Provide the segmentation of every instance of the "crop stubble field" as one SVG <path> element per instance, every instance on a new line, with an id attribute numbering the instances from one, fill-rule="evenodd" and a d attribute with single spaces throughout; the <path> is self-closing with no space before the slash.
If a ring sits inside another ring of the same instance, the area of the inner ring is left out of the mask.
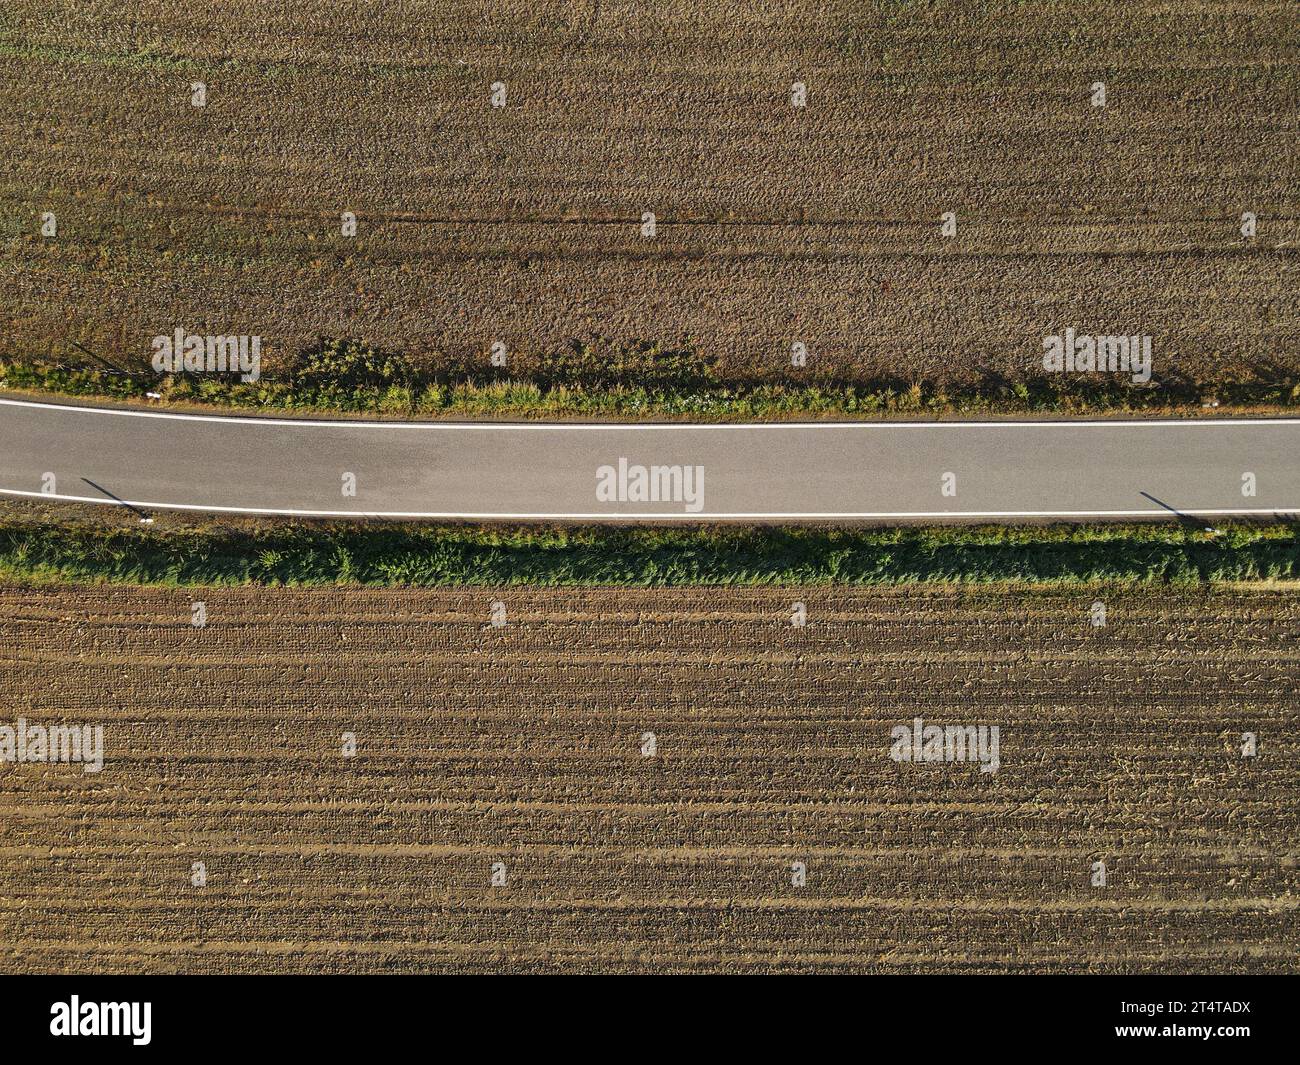
<path id="1" fill-rule="evenodd" d="M 0 586 L 0 698 L 11 716 L 104 724 L 106 763 L 98 775 L 74 765 L 7 764 L 0 773 L 0 956 L 6 971 L 845 970 L 914 971 L 1288 971 L 1299 948 L 1297 762 L 1300 600 L 1280 590 L 1026 591 L 771 589 L 180 590 Z M 971 763 L 899 764 L 888 758 L 890 729 L 919 715 L 929 722 L 999 725 L 1001 767 L 990 775 Z M 1098 597 L 1109 606 L 1105 628 L 1090 626 L 1087 611 Z M 191 599 L 207 602 L 207 628 L 191 626 Z M 1258 733 L 1258 756 L 1240 757 L 1241 732 Z M 794 600 L 807 602 L 807 626 L 789 624 Z M 491 601 L 507 604 L 505 627 L 489 624 Z M 360 741 L 355 759 L 339 750 L 347 730 Z M 1106 887 L 1091 886 L 1094 861 L 1107 864 Z M 207 886 L 191 886 L 194 861 L 206 863 Z M 795 861 L 806 863 L 807 885 L 792 885 Z M 642 755 L 643 733 L 655 733 L 655 756 Z M 505 863 L 506 884 L 491 884 L 495 862 Z"/>
<path id="2" fill-rule="evenodd" d="M 351 337 L 411 353 L 427 364 L 484 362 L 494 339 L 508 344 L 515 368 L 580 338 L 661 342 L 718 357 L 723 377 L 831 375 L 847 379 L 914 379 L 952 386 L 1041 375 L 1041 338 L 1062 331 L 1152 334 L 1156 376 L 1212 383 L 1296 374 L 1300 29 L 1289 2 L 989 3 L 533 2 L 343 2 L 272 5 L 233 0 L 193 7 L 166 0 L 17 0 L 0 17 L 0 130 L 10 163 L 0 178 L 2 351 L 85 360 L 69 343 L 140 366 L 152 337 L 173 331 L 262 334 L 273 365 L 325 337 Z M 811 351 L 807 370 L 790 369 L 790 344 L 798 339 Z M 1259 237 L 1238 234 L 1241 211 L 1259 215 Z M 957 212 L 958 238 L 940 237 L 939 215 Z M 58 215 L 58 237 L 38 235 L 41 212 Z M 359 214 L 357 237 L 339 235 L 343 210 Z M 190 82 L 207 83 L 207 106 L 190 106 Z M 1107 82 L 1107 107 L 1090 106 L 1090 85 Z M 641 238 L 642 212 L 658 215 L 658 236 Z M 792 82 L 808 86 L 807 107 L 790 106 Z M 491 107 L 491 85 L 506 84 L 508 106 Z"/>

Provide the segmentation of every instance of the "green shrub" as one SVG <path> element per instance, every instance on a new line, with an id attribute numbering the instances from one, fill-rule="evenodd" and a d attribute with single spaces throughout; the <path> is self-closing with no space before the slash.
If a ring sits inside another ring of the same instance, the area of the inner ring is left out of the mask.
<path id="1" fill-rule="evenodd" d="M 405 355 L 381 350 L 359 342 L 344 340 L 325 340 L 317 347 L 304 353 L 291 371 L 290 383 L 298 390 L 345 395 L 358 392 L 378 396 L 395 387 L 409 389 L 417 380 L 416 371 Z"/>

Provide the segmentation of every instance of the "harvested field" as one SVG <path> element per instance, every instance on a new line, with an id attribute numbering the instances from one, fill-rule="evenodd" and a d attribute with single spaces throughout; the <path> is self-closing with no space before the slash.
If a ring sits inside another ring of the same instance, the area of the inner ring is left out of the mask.
<path id="1" fill-rule="evenodd" d="M 1300 598 L 1282 592 L 963 592 L 938 589 L 185 590 L 0 586 L 2 721 L 103 724 L 105 763 L 98 775 L 73 764 L 0 764 L 0 967 L 7 971 L 946 971 L 1293 972 L 1300 943 L 1299 789 Z M 933 723 L 999 726 L 1000 764 L 894 762 L 889 730 L 920 716 Z M 191 600 L 206 602 L 206 628 L 192 627 Z M 1241 757 L 1242 733 L 1258 734 L 1258 755 Z M 1109 608 L 1104 628 L 1089 623 L 1094 600 Z M 790 624 L 793 601 L 807 603 L 807 625 Z M 356 757 L 340 755 L 343 732 L 357 734 Z M 505 626 L 491 624 L 492 600 L 505 604 Z M 1092 886 L 1094 862 L 1106 863 L 1106 886 Z M 206 885 L 192 886 L 193 862 L 205 863 Z M 806 885 L 792 884 L 794 862 L 806 864 Z"/>
<path id="2" fill-rule="evenodd" d="M 174 331 L 262 335 L 272 361 L 286 362 L 322 336 L 351 337 L 410 352 L 427 365 L 484 365 L 493 340 L 507 344 L 516 371 L 575 340 L 650 341 L 718 358 L 723 378 L 903 380 L 956 389 L 1041 376 L 1042 338 L 1070 327 L 1087 334 L 1151 334 L 1157 380 L 1202 383 L 1298 379 L 1300 25 L 1285 0 L 1107 3 L 592 3 L 373 0 L 277 5 L 230 0 L 197 8 L 166 0 L 16 0 L 0 18 L 0 135 L 11 148 L 0 191 L 0 351 L 85 362 L 71 341 L 112 359 L 146 365 L 152 337 Z M 1259 216 L 1258 237 L 1238 233 L 1243 210 Z M 808 345 L 808 367 L 790 368 L 792 342 Z M 340 235 L 341 212 L 358 214 L 357 236 Z M 944 211 L 958 215 L 957 237 L 939 235 Z M 58 236 L 39 235 L 42 213 L 57 215 Z M 644 211 L 659 219 L 654 240 L 639 233 Z M 807 85 L 807 106 L 790 106 L 793 82 Z M 1107 83 L 1106 107 L 1089 102 L 1095 81 Z M 207 106 L 191 106 L 194 81 L 207 85 Z M 506 107 L 490 104 L 496 82 L 506 85 Z"/>

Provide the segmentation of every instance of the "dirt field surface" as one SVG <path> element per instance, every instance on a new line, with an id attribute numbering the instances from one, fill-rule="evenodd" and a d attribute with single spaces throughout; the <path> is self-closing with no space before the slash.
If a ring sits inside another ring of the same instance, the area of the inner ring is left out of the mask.
<path id="1" fill-rule="evenodd" d="M 499 339 L 519 366 L 576 338 L 659 341 L 719 357 L 726 376 L 834 373 L 850 379 L 921 379 L 953 386 L 1041 374 L 1042 338 L 1073 327 L 1079 334 L 1151 334 L 1156 379 L 1245 380 L 1298 371 L 1300 24 L 1289 1 L 1099 3 L 599 2 L 398 0 L 284 4 L 228 0 L 196 6 L 169 0 L 16 0 L 0 16 L 0 138 L 10 147 L 0 189 L 0 350 L 87 360 L 70 341 L 111 358 L 146 364 L 152 336 L 188 332 L 261 335 L 272 367 L 324 336 L 352 337 L 411 352 L 425 361 L 481 360 Z M 790 369 L 793 342 L 808 345 L 807 370 Z M 1238 232 L 1245 211 L 1259 217 L 1255 238 Z M 955 213 L 957 237 L 941 236 L 940 216 Z M 342 236 L 342 212 L 357 214 L 357 235 Z M 658 218 L 653 240 L 640 233 L 645 211 Z M 56 215 L 57 236 L 40 235 L 44 213 Z M 1092 106 L 1094 82 L 1106 84 L 1106 106 Z M 792 105 L 795 83 L 806 87 L 806 106 Z"/>
<path id="2" fill-rule="evenodd" d="M 103 770 L 72 763 L 0 763 L 0 967 L 9 972 L 172 971 L 1294 971 L 1300 942 L 1299 598 L 1276 591 L 1193 593 L 745 590 L 205 591 L 0 588 L 0 683 L 4 723 L 103 725 Z M 894 761 L 890 729 L 925 723 L 999 727 L 999 763 Z M 192 600 L 205 602 L 206 627 L 193 626 Z M 794 601 L 806 603 L 806 625 L 791 624 Z M 1104 628 L 1090 623 L 1097 600 L 1108 608 Z M 356 756 L 343 756 L 343 733 L 356 734 Z M 1258 738 L 1254 757 L 1241 754 L 1245 732 Z"/>

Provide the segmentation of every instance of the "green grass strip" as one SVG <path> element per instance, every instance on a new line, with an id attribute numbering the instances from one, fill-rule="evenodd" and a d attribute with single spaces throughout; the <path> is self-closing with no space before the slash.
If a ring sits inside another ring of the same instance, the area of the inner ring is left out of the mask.
<path id="1" fill-rule="evenodd" d="M 1167 525 L 844 529 L 807 528 L 653 527 L 516 528 L 338 523 L 204 523 L 185 525 L 167 515 L 155 526 L 112 526 L 35 510 L 0 520 L 0 579 L 28 582 L 67 581 L 183 586 L 199 585 L 544 586 L 678 586 L 792 584 L 896 585 L 916 582 L 1074 584 L 1109 582 L 1182 585 L 1294 580 L 1300 577 L 1300 525 L 1227 526 L 1216 536 L 1197 528 Z"/>
<path id="2" fill-rule="evenodd" d="M 544 361 L 515 377 L 482 368 L 434 374 L 408 368 L 404 359 L 351 343 L 332 342 L 308 357 L 307 368 L 246 384 L 222 375 L 186 374 L 125 376 L 90 367 L 48 364 L 36 359 L 0 356 L 0 389 L 88 399 L 139 400 L 152 393 L 168 404 L 216 409 L 311 414 L 351 414 L 399 418 L 529 419 L 533 418 L 737 420 L 897 416 L 1019 414 L 1202 413 L 1203 397 L 1211 395 L 1226 409 L 1290 412 L 1300 403 L 1300 379 L 1280 373 L 1264 379 L 1212 384 L 1169 380 L 1141 390 L 1112 381 L 1039 377 L 1021 381 L 992 380 L 954 390 L 935 383 L 820 381 L 728 380 L 715 372 L 711 364 L 669 352 L 610 352 L 602 362 L 585 349 Z"/>

